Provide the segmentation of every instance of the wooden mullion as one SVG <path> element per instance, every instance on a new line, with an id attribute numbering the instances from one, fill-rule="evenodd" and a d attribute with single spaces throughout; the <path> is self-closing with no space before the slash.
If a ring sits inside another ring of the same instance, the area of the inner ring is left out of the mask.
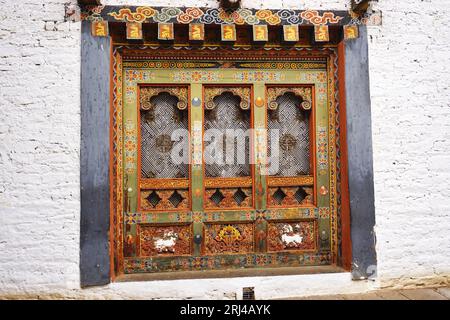
<path id="1" fill-rule="evenodd" d="M 255 209 L 260 212 L 266 209 L 267 205 L 267 171 L 265 166 L 267 157 L 267 139 L 266 130 L 267 129 L 266 114 L 267 110 L 265 102 L 257 105 L 256 101 L 253 105 L 253 126 L 254 130 L 253 145 L 253 160 L 255 164 L 254 181 Z M 255 222 L 255 251 L 260 253 L 267 252 L 267 232 L 268 226 L 267 222 L 262 216 L 258 216 Z M 266 86 L 262 83 L 254 84 L 254 101 L 259 100 L 266 101 Z"/>
<path id="2" fill-rule="evenodd" d="M 191 167 L 191 204 L 193 212 L 201 212 L 203 209 L 203 196 L 204 192 L 203 181 L 203 142 L 203 89 L 202 84 L 196 83 L 192 83 L 190 87 L 190 97 L 193 99 L 199 99 L 201 100 L 199 104 L 195 106 L 190 104 L 190 139 L 191 155 L 192 155 L 190 169 Z M 203 221 L 193 221 L 193 256 L 201 256 L 201 249 L 203 234 Z"/>

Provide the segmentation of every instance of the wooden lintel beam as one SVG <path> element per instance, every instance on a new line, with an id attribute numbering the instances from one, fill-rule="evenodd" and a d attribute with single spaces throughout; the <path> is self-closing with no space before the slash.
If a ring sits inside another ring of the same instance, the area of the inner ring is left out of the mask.
<path id="1" fill-rule="evenodd" d="M 83 6 L 90 5 L 101 5 L 101 4 L 100 0 L 78 0 L 78 3 L 80 6 L 85 5 Z"/>
<path id="2" fill-rule="evenodd" d="M 352 0 L 351 3 L 351 5 L 352 11 L 360 15 L 364 14 L 367 10 L 370 4 L 370 1 L 372 0 Z"/>

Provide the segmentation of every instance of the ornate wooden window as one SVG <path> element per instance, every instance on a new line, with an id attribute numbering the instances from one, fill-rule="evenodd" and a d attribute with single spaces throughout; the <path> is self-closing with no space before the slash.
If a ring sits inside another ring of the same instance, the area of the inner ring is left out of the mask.
<path id="1" fill-rule="evenodd" d="M 338 184 L 339 148 L 336 139 L 336 114 L 338 110 L 336 96 L 336 52 L 333 48 L 307 51 L 297 48 L 278 50 L 206 50 L 152 48 L 139 49 L 119 47 L 114 52 L 115 81 L 114 138 L 115 256 L 117 273 L 133 273 L 315 265 L 327 265 L 335 263 L 338 256 Z M 173 162 L 174 154 L 186 161 Z M 188 133 L 183 140 L 178 133 L 184 131 Z"/>
<path id="2" fill-rule="evenodd" d="M 252 189 L 252 168 L 250 164 L 250 138 L 251 118 L 250 87 L 224 86 L 226 87 L 205 87 L 204 92 L 205 97 L 204 112 L 204 131 L 211 134 L 211 138 L 206 134 L 205 139 L 211 142 L 204 148 L 204 159 L 209 159 L 211 163 L 205 162 L 205 208 L 244 208 L 252 207 L 253 202 Z M 215 154 L 208 150 L 215 150 Z"/>
<path id="3" fill-rule="evenodd" d="M 268 102 L 268 119 L 267 126 L 270 132 L 268 138 L 268 154 L 275 162 L 275 168 L 268 178 L 268 206 L 275 207 L 298 206 L 305 206 L 314 204 L 314 180 L 313 175 L 314 169 L 313 158 L 311 153 L 314 129 L 312 101 L 312 87 L 308 86 L 289 87 L 269 86 L 267 90 Z M 270 134 L 276 132 L 276 137 Z M 276 150 L 271 149 L 276 146 Z"/>
<path id="4" fill-rule="evenodd" d="M 106 240 L 107 227 L 102 216 L 108 197 L 103 193 L 92 195 L 91 190 L 105 187 L 105 177 L 110 176 L 112 259 L 116 276 L 126 273 L 338 264 L 349 270 L 351 259 L 347 170 L 359 172 L 358 159 L 362 158 L 371 164 L 371 154 L 366 147 L 368 134 L 361 138 L 358 130 L 351 130 L 346 138 L 345 103 L 351 106 L 349 116 L 354 125 L 355 109 L 367 117 L 358 117 L 356 129 L 366 128 L 370 121 L 367 67 L 362 61 L 367 61 L 367 30 L 361 26 L 381 24 L 381 12 L 376 10 L 364 11 L 368 1 L 351 1 L 364 3 L 347 11 L 277 9 L 215 8 L 127 6 L 101 6 L 97 0 L 80 0 L 82 25 L 82 99 L 83 145 L 92 146 L 91 142 L 111 132 L 111 147 L 87 148 L 82 154 L 82 206 L 82 235 L 86 245 Z M 373 197 L 370 167 L 363 176 L 356 174 L 350 180 L 353 198 L 366 199 L 367 206 L 352 205 L 352 227 L 362 241 L 354 244 L 353 258 L 359 262 L 355 272 L 357 278 L 368 273 L 366 267 L 376 262 L 373 244 Z M 203 142 L 206 128 L 222 131 L 250 128 L 249 145 L 235 153 L 250 161 L 241 163 L 208 163 L 204 158 L 209 149 Z M 104 267 L 106 246 L 82 245 L 82 283 L 89 284 L 91 275 L 102 269 L 99 281 L 103 282 L 109 268 Z M 180 145 L 177 132 L 188 129 L 188 145 L 181 149 L 187 162 L 172 163 L 169 159 Z M 103 108 L 95 108 L 109 97 L 112 101 L 111 130 L 107 127 Z M 110 171 L 103 168 L 95 175 L 90 174 L 111 150 Z M 73 19 L 78 15 L 69 5 L 66 18 Z M 347 165 L 347 140 L 352 144 L 350 160 Z M 266 129 L 279 131 L 278 138 L 273 139 Z M 112 81 L 112 96 L 105 81 L 110 75 Z M 97 257 L 98 264 L 91 263 L 92 251 Z M 345 70 L 361 70 L 357 75 Z M 98 120 L 98 129 L 90 124 Z M 108 74 L 110 64 L 115 72 Z M 349 41 L 355 41 L 355 45 L 345 45 Z M 357 190 L 363 180 L 365 187 Z"/>
<path id="5" fill-rule="evenodd" d="M 173 139 L 173 134 L 180 130 L 188 130 L 189 121 L 188 110 L 188 87 L 184 86 L 175 87 L 165 86 L 141 86 L 139 90 L 140 108 L 139 114 L 140 170 L 140 208 L 145 211 L 158 210 L 184 210 L 189 209 L 189 167 L 187 150 L 182 154 L 183 149 L 179 149 L 180 159 L 186 161 L 176 162 L 173 158 L 174 146 L 176 142 L 188 144 L 187 137 L 179 136 L 185 141 L 177 141 Z"/>

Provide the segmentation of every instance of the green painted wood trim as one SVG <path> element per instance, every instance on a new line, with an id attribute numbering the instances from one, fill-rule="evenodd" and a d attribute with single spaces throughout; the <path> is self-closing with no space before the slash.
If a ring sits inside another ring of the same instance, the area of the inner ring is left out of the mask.
<path id="1" fill-rule="evenodd" d="M 192 210 L 195 212 L 201 212 L 203 209 L 203 199 L 204 195 L 203 182 L 203 125 L 203 88 L 201 84 L 197 83 L 192 83 L 190 87 L 191 93 L 190 92 L 191 101 L 194 99 L 199 99 L 195 106 L 190 103 L 191 108 L 190 129 L 192 154 L 191 169 L 191 196 Z M 201 249 L 203 234 L 203 224 L 200 220 L 193 222 L 193 248 L 194 256 L 198 256 L 201 255 Z"/>
<path id="2" fill-rule="evenodd" d="M 254 130 L 253 145 L 255 161 L 254 169 L 255 181 L 254 185 L 255 203 L 255 208 L 258 210 L 262 210 L 266 209 L 267 201 L 267 182 L 265 164 L 267 145 L 267 137 L 265 133 L 267 132 L 266 119 L 267 108 L 266 105 L 266 86 L 262 83 L 255 83 L 253 87 L 253 126 Z M 264 100 L 263 106 L 256 106 L 256 99 L 260 98 Z"/>

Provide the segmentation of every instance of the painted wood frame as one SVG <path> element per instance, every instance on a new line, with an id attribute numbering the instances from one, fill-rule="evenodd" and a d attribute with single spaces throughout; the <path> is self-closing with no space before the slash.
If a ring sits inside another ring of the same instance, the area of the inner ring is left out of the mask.
<path id="1" fill-rule="evenodd" d="M 248 62 L 242 62 L 242 66 L 246 65 L 247 69 L 224 68 L 220 69 L 196 69 L 195 65 L 203 66 L 201 60 L 193 59 L 191 50 L 185 51 L 187 57 L 179 57 L 178 70 L 170 69 L 170 65 L 163 58 L 161 64 L 139 58 L 133 60 L 126 48 L 115 50 L 116 63 L 122 63 L 124 84 L 118 83 L 114 86 L 125 93 L 116 92 L 116 96 L 124 97 L 124 108 L 131 110 L 135 109 L 137 87 L 143 84 L 161 84 L 158 72 L 172 85 L 179 83 L 186 84 L 189 80 L 193 97 L 201 93 L 202 83 L 222 86 L 236 81 L 241 84 L 252 85 L 254 93 L 251 97 L 251 102 L 255 99 L 254 95 L 265 96 L 266 88 L 265 83 L 279 86 L 279 76 L 284 73 L 287 77 L 284 86 L 290 83 L 310 84 L 316 92 L 313 96 L 320 96 L 319 100 L 312 99 L 313 107 L 322 110 L 315 129 L 326 145 L 320 149 L 327 153 L 317 169 L 322 176 L 316 181 L 321 185 L 325 183 L 328 193 L 315 196 L 319 207 L 293 208 L 278 208 L 274 210 L 266 208 L 266 178 L 261 171 L 256 170 L 254 186 L 262 185 L 262 193 L 253 195 L 256 201 L 254 210 L 239 208 L 232 210 L 205 210 L 195 190 L 191 193 L 193 206 L 192 212 L 137 212 L 134 199 L 125 216 L 123 242 L 125 257 L 120 259 L 117 268 L 125 273 L 133 273 L 176 270 L 216 269 L 238 267 L 273 267 L 279 265 L 319 265 L 336 263 L 338 242 L 336 207 L 336 182 L 325 182 L 337 179 L 335 169 L 328 171 L 330 167 L 335 167 L 336 155 L 335 149 L 328 140 L 334 141 L 336 117 L 335 113 L 336 71 L 336 50 L 331 48 L 302 53 L 302 49 L 298 48 L 289 50 L 292 59 L 310 61 L 303 65 L 299 63 L 283 63 L 285 71 L 257 69 L 268 64 L 259 62 L 254 56 L 255 52 L 243 54 L 252 59 Z M 313 219 L 316 223 L 314 228 L 322 236 L 314 235 L 318 251 L 312 252 L 308 250 L 299 252 L 265 253 L 267 242 L 254 239 L 260 246 L 254 250 L 260 254 L 215 255 L 208 257 L 201 254 L 205 250 L 203 242 L 194 242 L 193 257 L 152 257 L 150 267 L 149 260 L 138 255 L 139 251 L 134 239 L 139 239 L 138 226 L 144 224 L 193 223 L 193 236 L 205 239 L 205 230 L 203 224 L 215 225 L 220 222 L 231 224 L 251 222 L 256 229 L 250 233 L 261 233 L 269 224 L 293 220 L 301 222 Z M 254 127 L 265 128 L 266 108 L 252 108 L 255 113 L 252 117 Z M 135 178 L 124 179 L 124 190 L 136 190 Z M 203 119 L 202 113 L 195 115 L 196 106 L 191 108 L 191 123 Z M 134 111 L 129 114 L 124 110 L 123 124 L 127 124 Z M 124 168 L 132 169 L 129 174 L 139 166 L 125 163 Z M 262 71 L 266 78 L 261 81 L 254 77 Z M 322 61 L 322 69 L 307 69 L 312 65 L 320 66 Z M 332 208 L 322 207 L 330 201 Z M 202 165 L 197 170 L 203 173 Z M 204 188 L 202 181 L 198 187 Z M 162 50 L 158 50 L 158 54 L 163 54 Z M 282 56 L 278 50 L 277 57 Z M 331 130 L 328 136 L 328 125 Z M 301 256 L 300 263 L 296 259 Z M 125 134 L 123 141 L 128 139 Z M 205 178 L 194 181 L 200 182 Z M 177 50 L 178 54 L 184 50 Z M 170 53 L 173 59 L 174 52 Z M 117 229 L 123 224 L 119 223 Z"/>

